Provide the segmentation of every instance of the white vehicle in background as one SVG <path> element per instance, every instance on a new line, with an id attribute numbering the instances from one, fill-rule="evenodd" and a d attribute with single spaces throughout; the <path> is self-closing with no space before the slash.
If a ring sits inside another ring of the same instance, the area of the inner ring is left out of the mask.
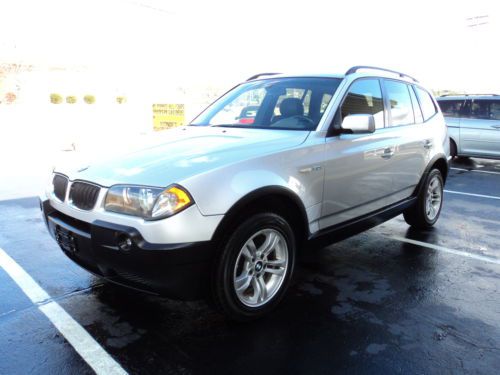
<path id="1" fill-rule="evenodd" d="M 379 68 L 357 66 L 343 74 L 313 75 L 258 75 L 236 86 L 210 106 L 188 126 L 171 130 L 169 142 L 78 170 L 55 169 L 53 182 L 41 204 L 49 231 L 66 255 L 87 270 L 113 282 L 178 298 L 196 298 L 210 293 L 217 306 L 231 318 L 241 320 L 255 319 L 272 310 L 284 296 L 292 277 L 297 251 L 309 242 L 333 243 L 402 214 L 409 224 L 418 228 L 428 228 L 438 220 L 443 200 L 443 188 L 448 172 L 449 139 L 443 117 L 432 95 L 413 78 L 401 73 Z"/>
<path id="2" fill-rule="evenodd" d="M 439 104 L 447 125 L 450 138 L 450 153 L 453 157 L 457 156 L 464 157 L 475 157 L 500 159 L 500 95 L 490 94 L 492 95 L 480 95 L 444 96 L 437 98 Z"/>

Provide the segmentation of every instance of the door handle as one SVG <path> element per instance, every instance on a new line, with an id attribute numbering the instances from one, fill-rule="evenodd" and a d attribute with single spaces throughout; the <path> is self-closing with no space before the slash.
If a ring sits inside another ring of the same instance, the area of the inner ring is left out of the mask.
<path id="1" fill-rule="evenodd" d="M 500 130 L 500 125 L 492 125 L 491 127 L 497 130 Z"/>
<path id="2" fill-rule="evenodd" d="M 429 149 L 433 147 L 433 143 L 432 140 L 425 140 L 423 146 L 425 147 L 423 148 Z"/>
<path id="3" fill-rule="evenodd" d="M 300 173 L 308 173 L 316 171 L 320 171 L 322 168 L 322 166 L 314 166 L 305 168 L 299 170 Z"/>
<path id="4" fill-rule="evenodd" d="M 387 159 L 391 158 L 394 154 L 394 149 L 390 147 L 386 148 L 385 148 L 381 156 L 382 158 Z"/>

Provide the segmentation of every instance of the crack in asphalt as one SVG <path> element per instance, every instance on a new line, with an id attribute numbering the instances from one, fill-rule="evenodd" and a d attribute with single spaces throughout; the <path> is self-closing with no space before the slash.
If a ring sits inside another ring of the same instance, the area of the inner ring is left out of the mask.
<path id="1" fill-rule="evenodd" d="M 16 310 L 16 309 L 11 310 L 4 313 L 0 314 L 0 323 L 3 318 L 11 315 L 16 313 L 20 313 L 36 309 L 41 306 L 46 305 L 52 302 L 56 302 L 61 301 L 76 295 L 84 294 L 88 292 L 91 292 L 102 287 L 105 283 L 100 283 L 89 287 L 75 290 L 61 295 L 56 297 L 52 297 L 36 303 L 33 303 L 28 307 Z"/>

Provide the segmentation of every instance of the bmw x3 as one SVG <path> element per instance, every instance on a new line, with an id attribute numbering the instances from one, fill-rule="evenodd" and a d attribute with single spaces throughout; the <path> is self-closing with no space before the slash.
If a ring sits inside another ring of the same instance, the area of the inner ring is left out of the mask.
<path id="1" fill-rule="evenodd" d="M 443 117 L 433 96 L 415 79 L 405 74 L 381 68 L 357 66 L 342 74 L 306 75 L 260 74 L 234 87 L 211 105 L 187 126 L 167 131 L 168 140 L 164 143 L 91 165 L 84 169 L 55 169 L 50 186 L 41 200 L 41 206 L 48 229 L 65 254 L 80 266 L 98 276 L 119 284 L 180 299 L 194 299 L 207 296 L 230 318 L 241 320 L 255 319 L 271 311 L 282 299 L 291 281 L 299 249 L 306 251 L 315 243 L 333 243 L 402 214 L 410 226 L 427 229 L 438 220 L 443 201 L 443 187 L 448 173 L 449 139 Z"/>

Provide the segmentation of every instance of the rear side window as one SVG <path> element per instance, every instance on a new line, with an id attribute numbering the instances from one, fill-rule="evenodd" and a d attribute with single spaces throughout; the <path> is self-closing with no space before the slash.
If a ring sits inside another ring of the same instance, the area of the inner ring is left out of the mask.
<path id="1" fill-rule="evenodd" d="M 384 109 L 380 84 L 379 80 L 375 79 L 361 79 L 354 82 L 349 89 L 348 93 L 345 98 L 341 108 L 341 119 L 343 120 L 346 116 L 354 114 L 369 114 L 374 116 L 376 128 L 384 128 Z"/>
<path id="2" fill-rule="evenodd" d="M 500 120 L 500 100 L 477 100 L 477 99 L 472 102 L 470 112 L 470 117 L 477 119 L 496 120 Z"/>
<path id="3" fill-rule="evenodd" d="M 424 119 L 425 122 L 437 113 L 437 111 L 431 96 L 428 92 L 424 90 L 419 87 L 414 86 L 420 105 Z"/>
<path id="4" fill-rule="evenodd" d="M 444 116 L 451 117 L 460 117 L 463 101 L 464 100 L 438 100 L 438 103 L 442 112 Z"/>
<path id="5" fill-rule="evenodd" d="M 410 125 L 415 123 L 415 121 L 411 99 L 408 87 L 405 83 L 389 80 L 385 80 L 384 83 L 388 99 L 391 122 L 390 126 Z"/>
<path id="6" fill-rule="evenodd" d="M 500 120 L 500 101 L 496 100 L 498 101 L 493 101 L 490 106 L 490 119 L 496 120 Z"/>

